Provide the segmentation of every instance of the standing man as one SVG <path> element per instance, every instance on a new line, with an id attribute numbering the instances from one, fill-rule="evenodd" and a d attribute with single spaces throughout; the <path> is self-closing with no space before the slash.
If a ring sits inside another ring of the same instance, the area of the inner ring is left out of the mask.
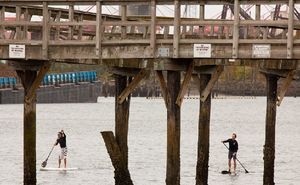
<path id="1" fill-rule="evenodd" d="M 225 140 L 221 142 L 223 143 L 227 143 L 228 141 L 229 145 L 228 160 L 228 165 L 229 169 L 228 171 L 230 174 L 231 170 L 231 159 L 233 159 L 234 165 L 234 174 L 236 171 L 236 162 L 238 147 L 238 142 L 236 140 L 237 135 L 234 133 L 233 132 L 231 139 Z"/>
<path id="2" fill-rule="evenodd" d="M 62 129 L 59 133 L 58 131 L 58 138 L 54 146 L 57 146 L 55 145 L 59 144 L 61 148 L 61 152 L 59 156 L 59 161 L 58 159 L 59 164 L 58 168 L 60 168 L 61 164 L 61 160 L 64 160 L 64 166 L 66 169 L 67 162 L 67 158 L 66 160 L 67 154 L 66 138 L 66 136 L 63 130 Z"/>

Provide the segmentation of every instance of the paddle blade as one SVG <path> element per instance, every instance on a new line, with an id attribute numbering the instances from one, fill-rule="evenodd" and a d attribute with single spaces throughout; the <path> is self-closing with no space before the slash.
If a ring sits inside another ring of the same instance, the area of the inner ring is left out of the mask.
<path id="1" fill-rule="evenodd" d="M 245 173 L 249 173 L 249 171 L 245 169 Z"/>
<path id="2" fill-rule="evenodd" d="M 232 172 L 224 170 L 220 172 L 223 174 L 230 174 Z"/>
<path id="3" fill-rule="evenodd" d="M 47 161 L 44 161 L 41 165 L 43 168 L 46 167 L 47 163 Z"/>

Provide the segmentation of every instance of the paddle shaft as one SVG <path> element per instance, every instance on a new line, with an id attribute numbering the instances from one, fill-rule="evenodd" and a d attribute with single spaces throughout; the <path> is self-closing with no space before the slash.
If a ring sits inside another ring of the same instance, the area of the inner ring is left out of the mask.
<path id="1" fill-rule="evenodd" d="M 51 154 L 53 150 L 55 145 L 54 144 L 49 154 L 48 155 L 48 156 L 45 161 L 47 161 Z"/>
<path id="2" fill-rule="evenodd" d="M 246 173 L 250 173 L 248 171 L 244 166 L 239 160 L 236 156 L 236 159 L 239 163 L 244 169 Z M 229 147 L 224 143 L 223 144 L 229 151 Z"/>

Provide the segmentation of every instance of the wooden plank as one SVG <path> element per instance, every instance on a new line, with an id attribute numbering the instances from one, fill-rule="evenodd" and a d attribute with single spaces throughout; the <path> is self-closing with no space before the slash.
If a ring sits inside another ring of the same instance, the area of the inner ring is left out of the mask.
<path id="1" fill-rule="evenodd" d="M 156 49 L 156 0 L 151 0 L 151 26 L 150 30 L 151 28 L 150 39 L 150 44 L 152 52 L 153 57 L 155 57 Z"/>
<path id="2" fill-rule="evenodd" d="M 217 66 L 216 71 L 213 73 L 211 78 L 205 89 L 201 92 L 201 96 L 200 99 L 202 102 L 205 102 L 208 97 L 209 96 L 214 85 L 218 80 L 220 76 L 224 70 L 224 66 Z M 201 78 L 200 79 L 201 81 Z"/>
<path id="3" fill-rule="evenodd" d="M 43 26 L 42 31 L 43 29 L 42 36 L 42 55 L 43 59 L 47 59 L 48 57 L 48 44 L 50 35 L 49 32 L 49 26 L 48 28 L 49 24 L 48 4 L 47 2 L 43 2 Z"/>
<path id="4" fill-rule="evenodd" d="M 238 58 L 239 44 L 239 32 L 240 24 L 239 26 L 240 18 L 240 5 L 239 0 L 234 0 L 234 18 L 233 35 L 233 43 L 232 54 L 232 58 Z"/>
<path id="5" fill-rule="evenodd" d="M 163 75 L 162 71 L 155 71 L 159 81 L 162 94 L 165 104 L 166 108 L 167 107 L 169 96 L 168 90 L 167 89 L 167 85 Z"/>
<path id="6" fill-rule="evenodd" d="M 266 117 L 265 136 L 264 155 L 263 160 L 264 158 L 264 164 L 263 183 L 264 185 L 271 184 L 275 184 L 274 181 L 274 173 L 275 151 L 275 138 L 276 116 L 276 112 L 277 106 L 276 108 L 277 92 L 277 83 L 278 79 L 276 76 L 270 75 L 266 75 L 267 83 L 267 104 Z"/>
<path id="7" fill-rule="evenodd" d="M 128 95 L 132 93 L 132 92 L 139 84 L 149 73 L 149 70 L 143 69 L 141 69 L 139 73 L 134 77 L 132 81 L 123 91 L 118 97 L 118 103 L 121 104 L 125 101 L 124 100 L 128 97 Z"/>
<path id="8" fill-rule="evenodd" d="M 194 65 L 193 61 L 191 62 L 190 63 L 187 71 L 180 89 L 179 94 L 177 98 L 176 103 L 180 108 L 181 106 L 181 105 L 183 101 L 184 96 L 186 93 L 188 89 L 190 81 L 191 81 L 193 71 L 194 67 Z"/>
<path id="9" fill-rule="evenodd" d="M 288 35 L 287 52 L 287 58 L 290 59 L 293 57 L 293 47 L 294 43 L 293 45 L 294 37 L 294 0 L 289 0 L 289 5 L 288 22 Z"/>
<path id="10" fill-rule="evenodd" d="M 277 106 L 280 106 L 283 99 L 288 89 L 294 78 L 295 73 L 296 75 L 296 70 L 293 70 L 289 72 L 287 77 L 285 79 L 282 86 L 279 91 L 279 94 L 277 98 Z"/>
<path id="11" fill-rule="evenodd" d="M 97 1 L 96 4 L 96 23 L 97 21 L 96 30 L 96 57 L 97 55 L 100 59 L 102 56 L 102 43 L 101 45 L 102 39 L 102 34 L 103 36 L 102 29 L 102 6 L 100 1 Z"/>
<path id="12" fill-rule="evenodd" d="M 173 44 L 173 58 L 179 58 L 179 50 L 180 34 L 180 21 L 181 17 L 180 4 L 179 0 L 175 0 L 174 3 L 174 27 Z"/>
<path id="13" fill-rule="evenodd" d="M 104 141 L 106 148 L 111 159 L 112 164 L 115 170 L 115 184 L 133 185 L 133 183 L 130 177 L 130 174 L 128 169 L 125 164 L 124 157 L 116 140 L 113 134 L 113 132 L 109 131 L 103 131 L 105 132 L 101 132 L 102 137 Z"/>
<path id="14" fill-rule="evenodd" d="M 49 62 L 44 62 L 43 66 L 40 69 L 34 81 L 28 90 L 28 92 L 26 96 L 29 100 L 30 99 L 34 98 L 34 95 L 37 89 L 40 85 L 45 75 L 48 71 L 50 69 L 51 63 Z"/>
<path id="15" fill-rule="evenodd" d="M 198 126 L 198 143 L 197 156 L 196 177 L 196 185 L 206 185 L 208 184 L 208 180 L 209 148 L 210 128 L 210 124 L 211 102 L 211 96 L 209 96 L 204 102 L 200 101 L 199 121 Z M 211 75 L 209 74 L 200 74 L 200 82 L 199 84 L 200 88 L 200 92 L 204 92 L 210 80 Z M 204 94 L 200 93 L 200 97 Z"/>
<path id="16" fill-rule="evenodd" d="M 70 22 L 74 22 L 74 6 L 75 5 L 71 4 L 69 6 L 69 20 Z M 74 30 L 74 26 L 69 26 L 68 36 L 68 40 L 73 40 Z"/>

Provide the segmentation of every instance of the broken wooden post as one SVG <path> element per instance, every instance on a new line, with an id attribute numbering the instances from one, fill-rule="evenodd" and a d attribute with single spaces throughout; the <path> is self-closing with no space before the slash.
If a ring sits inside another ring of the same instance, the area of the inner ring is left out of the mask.
<path id="1" fill-rule="evenodd" d="M 24 185 L 32 185 L 36 184 L 36 91 L 40 84 L 44 76 L 50 67 L 50 63 L 46 62 L 40 69 L 38 75 L 36 70 L 21 70 L 17 69 L 17 73 L 21 80 L 24 88 L 24 118 L 23 122 L 24 136 L 24 142 L 23 146 L 24 158 L 23 157 L 24 163 Z"/>
<path id="2" fill-rule="evenodd" d="M 124 158 L 118 143 L 117 142 L 112 132 L 110 131 L 106 132 L 101 132 L 103 138 L 108 152 L 110 156 L 112 163 L 115 169 L 115 185 L 132 185 L 133 183 L 130 177 L 130 174 L 127 166 L 126 161 Z"/>
<path id="3" fill-rule="evenodd" d="M 115 185 L 132 185 L 133 183 L 131 179 L 130 174 L 128 168 L 128 127 L 129 113 L 130 101 L 131 93 L 127 94 L 126 98 L 121 102 L 119 100 L 119 96 L 123 93 L 127 86 L 131 81 L 131 77 L 124 76 L 115 74 L 115 138 L 111 132 L 101 132 L 113 165 L 115 169 Z"/>
<path id="4" fill-rule="evenodd" d="M 200 100 L 200 112 L 199 116 L 198 137 L 198 154 L 197 158 L 196 177 L 196 185 L 207 185 L 208 183 L 208 173 L 209 151 L 209 143 L 210 127 L 210 123 L 211 101 L 211 95 L 209 91 L 209 94 L 205 100 L 203 101 Z M 203 92 L 207 92 L 205 90 L 210 81 L 212 75 L 208 74 L 200 74 L 200 96 L 201 98 Z"/>
<path id="5" fill-rule="evenodd" d="M 180 80 L 181 76 L 179 71 L 167 71 L 167 91 L 168 95 L 167 106 L 167 162 L 166 181 L 166 185 L 180 185 L 180 107 L 176 103 L 177 98 L 179 94 L 180 88 Z"/>
<path id="6" fill-rule="evenodd" d="M 266 120 L 265 135 L 264 156 L 264 167 L 263 184 L 266 185 L 274 185 L 274 171 L 275 149 L 275 133 L 276 113 L 277 89 L 277 85 L 278 77 L 274 75 L 268 74 L 266 74 L 267 84 L 267 101 Z"/>

